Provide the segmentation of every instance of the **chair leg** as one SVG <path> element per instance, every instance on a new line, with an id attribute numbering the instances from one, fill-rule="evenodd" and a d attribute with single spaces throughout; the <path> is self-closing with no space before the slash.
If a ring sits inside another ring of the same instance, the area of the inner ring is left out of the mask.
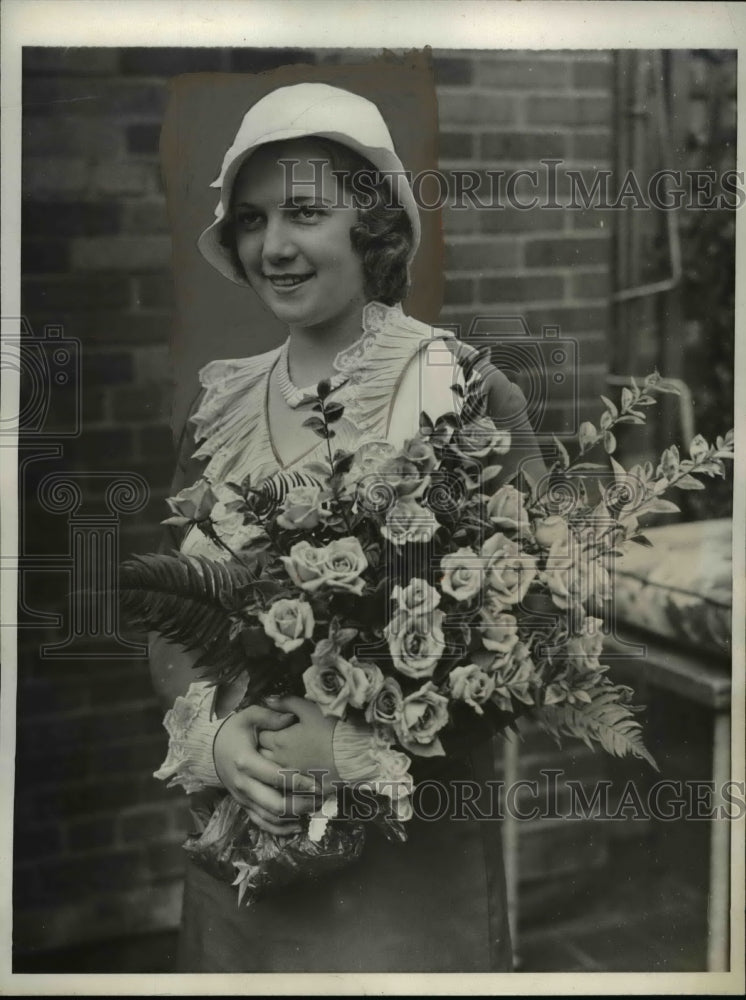
<path id="1" fill-rule="evenodd" d="M 730 819 L 723 817 L 711 819 L 708 910 L 708 940 L 707 967 L 709 971 L 727 971 L 729 967 L 729 936 Z M 717 810 L 722 807 L 722 790 L 731 775 L 730 718 L 726 711 L 715 714 L 713 730 L 713 778 L 715 789 L 713 806 Z"/>

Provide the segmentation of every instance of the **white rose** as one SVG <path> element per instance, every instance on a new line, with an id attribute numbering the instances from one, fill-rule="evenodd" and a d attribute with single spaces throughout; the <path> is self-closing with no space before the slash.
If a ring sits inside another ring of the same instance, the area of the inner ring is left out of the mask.
<path id="1" fill-rule="evenodd" d="M 484 714 L 481 705 L 489 699 L 495 690 L 495 682 L 493 677 L 486 673 L 474 664 L 454 668 L 449 675 L 449 683 L 453 699 L 462 700 L 471 707 L 479 714 Z"/>
<path id="2" fill-rule="evenodd" d="M 392 591 L 392 597 L 397 603 L 400 609 L 406 612 L 411 616 L 434 611 L 440 602 L 440 595 L 437 590 L 420 578 L 413 578 L 407 586 L 403 588 L 397 584 Z"/>
<path id="3" fill-rule="evenodd" d="M 448 699 L 438 693 L 433 684 L 428 682 L 416 692 L 404 699 L 401 718 L 396 728 L 396 734 L 401 746 L 419 756 L 444 755 L 443 748 L 437 734 L 448 722 Z"/>
<path id="4" fill-rule="evenodd" d="M 311 638 L 315 624 L 312 608 L 306 601 L 294 599 L 280 599 L 272 604 L 267 612 L 259 613 L 258 617 L 262 623 L 265 632 L 283 652 L 290 652 L 302 645 L 304 641 Z"/>
<path id="5" fill-rule="evenodd" d="M 478 594 L 482 586 L 482 562 L 476 552 L 468 547 L 461 547 L 455 552 L 444 556 L 441 560 L 441 568 L 443 576 L 440 584 L 443 592 L 460 601 L 468 601 Z"/>
<path id="6" fill-rule="evenodd" d="M 381 529 L 383 535 L 394 544 L 400 546 L 408 543 L 429 542 L 438 526 L 438 522 L 430 509 L 422 506 L 412 499 L 405 498 L 400 500 L 388 511 L 385 524 Z"/>
<path id="7" fill-rule="evenodd" d="M 430 677 L 443 653 L 446 645 L 442 627 L 444 614 L 439 608 L 428 615 L 409 616 L 406 612 L 397 611 L 384 630 L 395 668 L 404 675 L 416 679 Z"/>
<path id="8" fill-rule="evenodd" d="M 338 654 L 330 653 L 327 649 L 323 656 L 316 658 L 312 653 L 312 665 L 302 674 L 307 698 L 317 703 L 325 716 L 345 717 L 348 704 L 355 708 L 363 708 L 371 687 L 371 680 L 369 674 L 355 659 L 348 661 Z"/>

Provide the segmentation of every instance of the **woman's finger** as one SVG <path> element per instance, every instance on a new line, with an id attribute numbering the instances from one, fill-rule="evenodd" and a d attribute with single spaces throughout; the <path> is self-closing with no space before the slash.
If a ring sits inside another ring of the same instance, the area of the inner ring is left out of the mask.
<path id="1" fill-rule="evenodd" d="M 250 777 L 246 777 L 239 782 L 236 790 L 244 804 L 251 806 L 257 804 L 275 817 L 284 816 L 288 817 L 291 815 L 284 795 L 260 781 Z"/>
<path id="2" fill-rule="evenodd" d="M 259 705 L 251 705 L 239 713 L 246 724 L 258 729 L 280 730 L 297 722 L 291 710 L 277 711 L 272 708 Z"/>
<path id="3" fill-rule="evenodd" d="M 307 699 L 297 696 L 288 695 L 283 697 L 275 696 L 270 696 L 265 699 L 268 706 L 274 711 L 280 713 L 291 713 L 295 715 L 300 719 L 306 713 L 313 710 L 313 703 Z"/>
<path id="4" fill-rule="evenodd" d="M 312 775 L 308 775 L 295 769 L 283 766 L 282 762 L 279 758 L 279 753 L 269 749 L 261 748 L 260 755 L 272 763 L 284 777 L 284 781 L 279 789 L 287 795 L 292 794 L 300 796 L 304 799 L 309 796 L 318 801 L 321 793 L 321 787 L 316 779 Z"/>
<path id="5" fill-rule="evenodd" d="M 275 751 L 278 746 L 277 736 L 271 730 L 261 730 L 258 734 L 258 744 L 263 749 L 271 751 Z"/>
<path id="6" fill-rule="evenodd" d="M 278 763 L 270 761 L 257 751 L 252 751 L 249 757 L 236 762 L 236 766 L 240 775 L 246 780 L 252 779 L 283 792 L 292 791 L 313 793 L 316 789 L 316 782 L 311 776 L 300 774 L 291 774 L 289 770 L 278 767 Z"/>
<path id="7" fill-rule="evenodd" d="M 266 821 L 277 825 L 285 829 L 292 826 L 296 827 L 300 826 L 298 818 L 287 818 L 279 817 L 270 812 L 255 802 L 249 807 Z"/>
<path id="8" fill-rule="evenodd" d="M 282 825 L 275 822 L 271 822 L 265 819 L 254 809 L 248 808 L 247 810 L 248 814 L 257 827 L 265 831 L 277 835 L 284 835 L 301 832 L 302 826 L 298 823 Z"/>
<path id="9" fill-rule="evenodd" d="M 238 790 L 245 797 L 247 805 L 257 804 L 276 817 L 295 818 L 315 810 L 319 801 L 316 795 L 284 795 L 254 779 L 249 778 L 243 781 Z"/>

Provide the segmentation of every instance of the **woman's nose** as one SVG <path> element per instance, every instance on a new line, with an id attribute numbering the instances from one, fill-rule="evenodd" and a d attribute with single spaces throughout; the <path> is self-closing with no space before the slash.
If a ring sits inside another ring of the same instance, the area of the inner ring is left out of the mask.
<path id="1" fill-rule="evenodd" d="M 290 231 L 284 219 L 280 216 L 269 217 L 265 228 L 262 254 L 263 258 L 268 261 L 284 260 L 293 257 L 297 252 L 292 239 Z"/>

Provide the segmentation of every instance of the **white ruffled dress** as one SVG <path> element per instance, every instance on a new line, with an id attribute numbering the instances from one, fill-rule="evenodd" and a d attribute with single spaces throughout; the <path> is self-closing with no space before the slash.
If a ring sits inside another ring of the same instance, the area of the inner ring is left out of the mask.
<path id="1" fill-rule="evenodd" d="M 408 822 L 408 843 L 392 845 L 371 829 L 361 861 L 317 883 L 301 883 L 273 894 L 250 908 L 237 909 L 236 891 L 188 863 L 179 954 L 179 971 L 271 972 L 354 971 L 366 972 L 505 971 L 512 967 L 498 822 L 451 818 L 447 814 L 429 821 L 418 817 Z M 349 378 L 331 397 L 346 408 L 336 427 L 335 447 L 352 450 L 369 441 L 386 440 L 398 446 L 416 434 L 423 409 L 432 419 L 459 408 L 460 398 L 451 387 L 464 382 L 461 366 L 463 347 L 451 335 L 406 316 L 401 309 L 372 302 L 365 307 L 361 339 L 337 356 L 334 367 Z M 226 481 L 240 482 L 250 472 L 254 484 L 263 477 L 302 470 L 305 463 L 322 458 L 323 439 L 289 463 L 281 462 L 271 440 L 267 406 L 269 377 L 282 352 L 277 348 L 256 357 L 212 362 L 199 372 L 204 394 L 192 421 L 197 448 L 193 457 L 205 463 L 203 473 L 218 494 Z M 492 750 L 488 744 L 466 761 L 443 761 L 438 780 L 447 790 L 448 802 L 456 795 L 454 781 L 489 778 L 493 773 Z M 216 547 L 200 532 L 192 529 L 181 547 L 184 552 L 216 556 Z M 505 379 L 505 395 L 516 389 Z"/>

